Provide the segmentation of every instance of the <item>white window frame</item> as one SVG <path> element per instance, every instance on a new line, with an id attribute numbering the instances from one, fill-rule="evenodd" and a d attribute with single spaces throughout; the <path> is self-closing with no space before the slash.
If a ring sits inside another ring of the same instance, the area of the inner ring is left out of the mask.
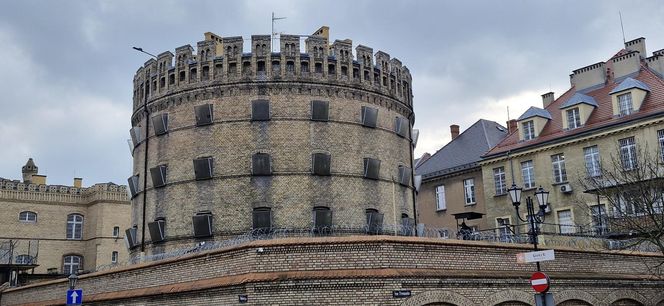
<path id="1" fill-rule="evenodd" d="M 619 140 L 620 153 L 621 163 L 624 171 L 635 170 L 638 166 L 636 151 L 636 146 L 634 136 L 626 138 L 620 139 Z"/>
<path id="2" fill-rule="evenodd" d="M 115 264 L 116 263 L 118 262 L 119 253 L 116 251 L 112 251 L 111 258 L 111 263 Z"/>
<path id="3" fill-rule="evenodd" d="M 33 256 L 31 256 L 27 254 L 22 254 L 15 257 L 15 263 L 21 265 L 25 265 L 32 264 L 34 260 Z"/>
<path id="4" fill-rule="evenodd" d="M 438 211 L 446 210 L 445 188 L 445 186 L 444 185 L 439 185 L 434 188 L 435 193 L 436 209 Z"/>
<path id="5" fill-rule="evenodd" d="M 112 236 L 117 238 L 118 236 L 119 238 L 120 232 L 120 227 L 118 226 L 114 226 L 113 229 L 113 234 Z"/>
<path id="6" fill-rule="evenodd" d="M 590 208 L 591 220 L 592 228 L 593 232 L 597 235 L 602 235 L 608 233 L 608 217 L 605 204 L 597 204 L 595 205 L 591 205 Z M 599 220 L 601 223 L 596 222 Z"/>
<path id="7" fill-rule="evenodd" d="M 553 177 L 554 183 L 562 183 L 567 182 L 567 179 L 565 163 L 565 157 L 563 153 L 559 153 L 561 154 L 556 154 L 551 156 Z"/>
<path id="8" fill-rule="evenodd" d="M 465 204 L 468 205 L 472 205 L 476 204 L 475 186 L 474 182 L 474 178 L 471 178 L 467 179 L 463 179 Z"/>
<path id="9" fill-rule="evenodd" d="M 574 220 L 573 213 L 571 208 L 566 208 L 564 209 L 560 209 L 556 211 L 556 216 L 557 220 L 559 233 L 564 234 L 571 234 L 576 233 L 576 230 Z M 569 217 L 564 220 L 561 219 L 561 213 L 569 213 Z"/>
<path id="10" fill-rule="evenodd" d="M 584 154 L 584 159 L 586 171 L 586 175 L 589 177 L 596 177 L 601 176 L 601 165 L 599 152 L 598 145 L 593 145 L 595 146 L 591 146 L 583 148 Z"/>
<path id="11" fill-rule="evenodd" d="M 512 226 L 511 218 L 508 216 L 504 217 L 500 217 L 496 218 L 496 227 L 498 234 L 497 238 L 498 238 L 500 242 L 509 242 L 512 240 L 513 232 L 511 229 L 513 225 Z M 507 219 L 507 223 L 503 222 Z"/>
<path id="12" fill-rule="evenodd" d="M 497 195 L 501 195 L 506 194 L 507 191 L 506 186 L 506 177 L 504 167 L 493 168 L 494 183 L 495 191 L 496 196 Z"/>
<path id="13" fill-rule="evenodd" d="M 73 274 L 77 274 L 78 272 L 82 267 L 82 265 L 83 257 L 78 255 L 67 255 L 63 257 L 63 274 L 68 275 Z"/>
<path id="14" fill-rule="evenodd" d="M 25 223 L 36 223 L 37 221 L 37 213 L 36 213 L 32 211 L 23 211 L 19 213 L 19 221 Z M 30 216 L 34 216 L 34 219 L 31 219 Z"/>
<path id="15" fill-rule="evenodd" d="M 522 123 L 523 133 L 524 140 L 530 140 L 535 138 L 534 121 L 532 120 L 530 120 Z"/>
<path id="16" fill-rule="evenodd" d="M 619 112 L 620 116 L 624 116 L 632 114 L 634 112 L 632 99 L 631 92 L 627 92 L 629 93 L 622 94 L 617 96 Z"/>
<path id="17" fill-rule="evenodd" d="M 71 240 L 81 240 L 83 235 L 83 225 L 84 219 L 83 215 L 79 214 L 69 214 L 67 217 L 67 228 L 66 239 Z M 73 217 L 72 220 L 70 220 L 70 217 Z M 70 227 L 71 224 L 71 229 Z"/>
<path id="18" fill-rule="evenodd" d="M 528 161 L 521 162 L 521 167 L 524 189 L 528 189 L 535 188 L 535 181 L 534 164 L 532 160 L 528 160 Z"/>
<path id="19" fill-rule="evenodd" d="M 659 147 L 660 151 L 660 161 L 663 162 L 664 162 L 664 129 L 657 131 Z"/>
<path id="20" fill-rule="evenodd" d="M 573 129 L 577 128 L 581 126 L 580 113 L 579 109 L 578 107 L 566 110 L 568 129 Z"/>

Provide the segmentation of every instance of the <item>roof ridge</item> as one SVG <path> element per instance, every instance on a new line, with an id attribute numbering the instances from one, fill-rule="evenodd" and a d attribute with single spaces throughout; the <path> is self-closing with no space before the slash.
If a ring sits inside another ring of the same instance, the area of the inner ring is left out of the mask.
<path id="1" fill-rule="evenodd" d="M 421 164 L 420 164 L 418 168 L 421 167 L 434 160 L 434 156 L 435 156 L 445 149 L 447 147 L 454 142 L 454 140 L 459 138 L 460 137 L 474 126 L 479 123 L 480 123 L 481 120 L 485 120 L 480 118 L 457 136 L 457 137 L 452 139 L 435 152 L 436 153 L 431 154 L 430 158 L 425 161 Z"/>
<path id="2" fill-rule="evenodd" d="M 660 78 L 657 74 L 652 71 L 651 71 L 649 67 L 643 63 L 640 63 L 641 67 L 645 69 L 642 69 L 651 75 L 662 85 L 664 85 L 664 79 Z"/>

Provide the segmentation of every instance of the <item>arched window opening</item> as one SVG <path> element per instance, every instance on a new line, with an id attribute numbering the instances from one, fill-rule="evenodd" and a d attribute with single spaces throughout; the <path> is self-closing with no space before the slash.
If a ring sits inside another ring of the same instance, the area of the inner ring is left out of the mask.
<path id="1" fill-rule="evenodd" d="M 78 255 L 68 255 L 63 257 L 63 274 L 68 275 L 75 274 L 79 273 L 77 272 L 82 269 L 82 263 L 83 257 Z"/>
<path id="2" fill-rule="evenodd" d="M 24 222 L 33 223 L 37 222 L 37 214 L 34 212 L 28 211 L 24 211 L 19 214 L 19 221 Z"/>

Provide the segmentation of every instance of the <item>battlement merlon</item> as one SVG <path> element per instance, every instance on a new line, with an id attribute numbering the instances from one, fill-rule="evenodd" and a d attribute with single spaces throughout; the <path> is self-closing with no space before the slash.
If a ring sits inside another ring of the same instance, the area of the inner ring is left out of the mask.
<path id="1" fill-rule="evenodd" d="M 218 83 L 249 81 L 260 75 L 262 81 L 278 78 L 295 78 L 318 79 L 326 81 L 335 80 L 340 83 L 358 83 L 394 96 L 398 99 L 411 99 L 405 95 L 411 83 L 411 75 L 399 60 L 380 50 L 374 53 L 374 49 L 360 44 L 355 49 L 355 57 L 352 51 L 353 45 L 350 39 L 336 40 L 330 45 L 322 30 L 320 35 L 302 37 L 298 35 L 281 34 L 279 40 L 279 50 L 272 53 L 272 37 L 268 35 L 251 35 L 251 53 L 243 54 L 245 41 L 242 36 L 222 37 L 209 32 L 205 33 L 205 40 L 197 43 L 196 49 L 188 44 L 175 48 L 175 54 L 169 51 L 160 53 L 156 60 L 150 59 L 138 69 L 134 78 L 134 110 L 138 109 L 143 103 L 145 95 L 151 100 L 174 90 L 197 87 L 199 83 L 213 82 Z M 276 65 L 274 61 L 285 61 L 279 70 L 264 72 L 266 61 L 255 59 L 270 56 L 269 63 Z M 378 80 L 378 74 L 388 77 L 389 83 L 382 79 Z M 305 44 L 304 53 L 300 51 L 302 38 Z M 334 68 L 334 64 L 328 61 L 335 61 L 340 64 Z M 336 72 L 328 72 L 328 68 L 333 68 Z M 293 65 L 289 69 L 287 64 Z"/>

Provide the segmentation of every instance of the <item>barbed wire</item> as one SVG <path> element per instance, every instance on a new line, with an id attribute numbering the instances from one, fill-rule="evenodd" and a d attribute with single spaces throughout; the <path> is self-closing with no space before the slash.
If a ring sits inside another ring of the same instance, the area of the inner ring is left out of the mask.
<path id="1" fill-rule="evenodd" d="M 513 230 L 507 231 L 504 227 L 470 232 L 457 231 L 447 228 L 428 227 L 421 225 L 417 226 L 397 225 L 384 225 L 379 227 L 364 225 L 341 224 L 325 227 L 303 228 L 259 228 L 227 239 L 214 241 L 202 241 L 193 246 L 155 254 L 131 257 L 127 261 L 97 266 L 93 272 L 103 271 L 144 262 L 151 262 L 180 257 L 201 252 L 232 247 L 259 240 L 265 240 L 301 237 L 333 237 L 367 235 L 415 236 L 419 237 L 443 239 L 453 239 L 499 243 L 528 244 L 532 243 L 530 234 L 526 231 L 522 233 Z M 660 250 L 654 244 L 640 243 L 634 239 L 628 240 L 617 240 L 591 235 L 584 235 L 585 231 L 579 233 L 567 234 L 540 232 L 537 240 L 543 248 L 558 247 L 568 247 L 581 250 L 630 250 L 650 252 L 659 252 Z"/>

